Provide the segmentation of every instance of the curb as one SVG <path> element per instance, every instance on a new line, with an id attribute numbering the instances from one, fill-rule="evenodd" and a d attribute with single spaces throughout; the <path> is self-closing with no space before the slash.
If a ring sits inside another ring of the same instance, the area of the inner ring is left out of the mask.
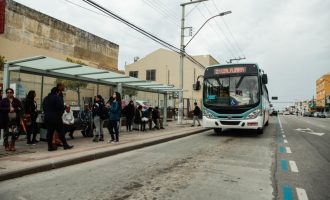
<path id="1" fill-rule="evenodd" d="M 209 129 L 205 128 L 200 130 L 185 132 L 181 134 L 175 135 L 170 135 L 170 136 L 158 139 L 154 139 L 150 141 L 143 142 L 143 140 L 139 142 L 130 146 L 125 146 L 121 147 L 121 148 L 103 151 L 92 154 L 85 155 L 78 157 L 65 160 L 57 161 L 53 163 L 42 164 L 38 166 L 35 166 L 6 173 L 0 175 L 0 181 L 3 181 L 24 176 L 47 171 L 64 167 L 77 164 L 94 160 L 99 159 L 134 150 L 158 144 L 185 137 L 192 135 L 209 130 Z"/>

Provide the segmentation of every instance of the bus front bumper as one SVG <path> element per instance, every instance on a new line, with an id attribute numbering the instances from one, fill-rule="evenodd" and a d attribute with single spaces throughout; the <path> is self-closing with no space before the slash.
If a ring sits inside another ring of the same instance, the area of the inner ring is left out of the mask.
<path id="1" fill-rule="evenodd" d="M 203 127 L 208 128 L 220 128 L 239 129 L 259 129 L 263 128 L 263 117 L 261 116 L 256 117 L 258 118 L 252 119 L 237 119 L 233 120 L 223 119 L 211 119 L 204 116 L 203 117 Z"/>

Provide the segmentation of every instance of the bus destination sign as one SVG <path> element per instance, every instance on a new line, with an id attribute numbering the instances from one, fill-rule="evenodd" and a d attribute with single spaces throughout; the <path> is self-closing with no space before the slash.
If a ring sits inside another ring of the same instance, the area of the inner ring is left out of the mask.
<path id="1" fill-rule="evenodd" d="M 242 73 L 246 73 L 246 67 L 230 67 L 226 68 L 215 68 L 214 70 L 214 74 L 220 75 L 221 74 L 227 74 Z"/>

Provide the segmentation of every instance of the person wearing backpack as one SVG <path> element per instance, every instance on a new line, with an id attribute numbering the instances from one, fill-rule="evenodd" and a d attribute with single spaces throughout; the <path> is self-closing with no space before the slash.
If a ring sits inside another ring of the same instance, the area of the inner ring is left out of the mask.
<path id="1" fill-rule="evenodd" d="M 197 106 L 197 102 L 195 102 L 194 105 L 195 107 L 193 111 L 194 116 L 193 117 L 193 122 L 192 127 L 195 126 L 195 122 L 197 119 L 198 125 L 199 126 L 201 126 L 201 124 L 199 120 L 199 118 L 201 111 L 199 107 Z"/>
<path id="2" fill-rule="evenodd" d="M 120 93 L 116 92 L 114 92 L 112 97 L 113 99 L 109 108 L 109 122 L 108 127 L 111 138 L 108 143 L 119 142 L 119 132 L 118 128 L 121 115 L 121 98 Z"/>
<path id="3" fill-rule="evenodd" d="M 94 99 L 94 103 L 92 109 L 92 114 L 93 120 L 95 127 L 95 132 L 94 136 L 93 141 L 94 142 L 104 141 L 103 126 L 104 122 L 103 111 L 105 107 L 104 101 L 101 95 L 96 95 Z"/>

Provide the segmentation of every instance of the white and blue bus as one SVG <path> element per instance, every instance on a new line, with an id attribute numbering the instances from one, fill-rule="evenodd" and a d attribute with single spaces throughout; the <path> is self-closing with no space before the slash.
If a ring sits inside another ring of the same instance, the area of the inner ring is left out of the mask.
<path id="1" fill-rule="evenodd" d="M 226 65 L 216 65 L 208 67 L 204 73 L 203 90 L 203 126 L 207 128 L 214 128 L 216 133 L 220 133 L 224 128 L 237 129 L 255 129 L 258 134 L 262 134 L 265 126 L 268 126 L 270 106 L 268 92 L 266 85 L 268 81 L 267 76 L 258 66 L 257 64 L 230 64 Z"/>

